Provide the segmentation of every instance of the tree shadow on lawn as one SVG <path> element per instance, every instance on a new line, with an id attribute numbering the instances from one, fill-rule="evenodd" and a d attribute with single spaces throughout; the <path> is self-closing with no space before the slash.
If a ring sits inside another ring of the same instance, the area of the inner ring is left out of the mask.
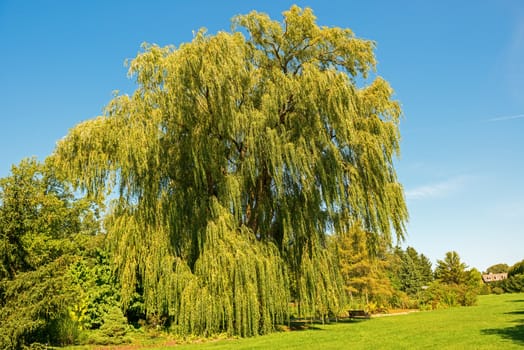
<path id="1" fill-rule="evenodd" d="M 339 323 L 352 323 L 369 322 L 369 319 L 352 318 L 344 318 L 332 319 L 327 322 L 323 323 L 318 320 L 310 321 L 312 320 L 300 319 L 296 318 L 292 319 L 288 325 L 281 325 L 282 330 L 287 331 L 293 331 L 316 330 L 325 330 L 318 326 L 325 325 L 333 325 Z"/>
<path id="2" fill-rule="evenodd" d="M 485 329 L 480 332 L 484 335 L 497 335 L 504 339 L 512 341 L 520 345 L 524 345 L 524 322 L 515 326 L 505 328 L 491 329 Z"/>
<path id="3" fill-rule="evenodd" d="M 504 328 L 485 329 L 481 330 L 481 334 L 486 335 L 497 335 L 504 339 L 512 341 L 520 345 L 524 345 L 524 319 L 518 319 L 511 321 L 518 324 L 517 325 Z M 507 312 L 503 314 L 510 315 L 524 315 L 524 310 L 517 310 L 515 311 Z M 524 299 L 518 299 L 516 300 L 510 300 L 507 302 L 523 303 Z"/>
<path id="4" fill-rule="evenodd" d="M 518 311 L 513 311 L 504 313 L 504 314 L 511 315 L 524 315 L 524 310 L 520 310 Z"/>
<path id="5" fill-rule="evenodd" d="M 370 320 L 371 319 L 361 318 L 342 318 L 340 319 L 339 319 L 335 322 L 332 323 L 352 323 L 369 322 Z"/>
<path id="6" fill-rule="evenodd" d="M 282 326 L 283 330 L 286 331 L 295 331 L 314 330 L 321 330 L 323 329 L 317 326 L 321 324 L 322 323 L 295 319 L 290 322 L 287 326 Z"/>

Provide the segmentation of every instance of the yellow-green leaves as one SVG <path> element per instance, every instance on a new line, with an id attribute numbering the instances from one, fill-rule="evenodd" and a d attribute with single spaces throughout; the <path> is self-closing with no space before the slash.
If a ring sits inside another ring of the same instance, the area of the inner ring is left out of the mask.
<path id="1" fill-rule="evenodd" d="M 224 331 L 245 336 L 270 331 L 274 323 L 282 321 L 289 298 L 293 297 L 309 310 L 325 315 L 338 309 L 343 298 L 340 276 L 325 248 L 326 236 L 359 225 L 372 235 L 390 240 L 393 233 L 402 238 L 407 215 L 402 188 L 396 178 L 393 161 L 399 150 L 399 103 L 392 99 L 393 91 L 384 79 L 364 80 L 375 67 L 374 42 L 357 38 L 350 30 L 318 26 L 312 10 L 293 7 L 285 12 L 282 24 L 256 12 L 235 17 L 233 33 L 221 32 L 211 36 L 200 30 L 192 41 L 177 48 L 145 45 L 142 52 L 130 63 L 130 73 L 139 85 L 133 96 L 117 96 L 109 103 L 104 116 L 78 125 L 57 147 L 54 159 L 81 188 L 100 196 L 116 186 L 121 196 L 106 224 L 114 252 L 116 271 L 122 283 L 125 303 L 137 289 L 141 291 L 147 313 L 168 315 L 180 332 L 214 333 Z M 368 84 L 362 87 L 356 86 L 357 79 Z"/>

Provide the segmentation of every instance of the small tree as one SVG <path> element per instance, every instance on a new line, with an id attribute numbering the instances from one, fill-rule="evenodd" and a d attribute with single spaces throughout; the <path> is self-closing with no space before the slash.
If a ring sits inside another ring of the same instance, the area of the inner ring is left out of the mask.
<path id="1" fill-rule="evenodd" d="M 387 307 L 394 292 L 391 282 L 387 275 L 388 262 L 385 258 L 387 246 L 383 244 L 375 246 L 378 250 L 370 250 L 370 244 L 368 241 L 368 234 L 358 226 L 355 226 L 346 233 L 336 235 L 340 270 L 345 284 L 345 288 L 352 301 L 358 300 L 363 301 L 367 306 L 372 302 L 378 306 Z"/>
<path id="2" fill-rule="evenodd" d="M 467 270 L 467 265 L 461 261 L 459 255 L 454 251 L 446 253 L 444 260 L 438 260 L 435 275 L 436 279 L 422 295 L 421 304 L 426 305 L 430 305 L 434 308 L 443 307 L 449 307 L 459 305 L 467 306 L 475 304 L 477 300 L 477 296 L 481 288 L 481 275 L 479 271 L 475 269 Z"/>
<path id="3" fill-rule="evenodd" d="M 409 247 L 404 251 L 399 248 L 395 249 L 394 254 L 397 258 L 398 262 L 396 266 L 393 267 L 393 279 L 400 290 L 412 296 L 416 295 L 421 290 L 423 286 L 427 286 L 433 279 L 433 273 L 431 269 L 431 263 L 427 257 L 422 254 L 419 254 L 413 247 Z"/>
<path id="4" fill-rule="evenodd" d="M 435 278 L 443 283 L 448 284 L 454 284 L 459 285 L 465 283 L 467 275 L 466 274 L 467 265 L 459 260 L 461 259 L 456 251 L 452 251 L 446 253 L 444 260 L 437 260 L 437 265 L 435 271 Z"/>

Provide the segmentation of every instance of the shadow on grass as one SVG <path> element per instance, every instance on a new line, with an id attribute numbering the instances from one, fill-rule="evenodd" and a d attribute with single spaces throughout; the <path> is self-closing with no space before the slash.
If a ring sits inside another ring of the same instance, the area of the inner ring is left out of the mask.
<path id="1" fill-rule="evenodd" d="M 321 323 L 314 322 L 301 320 L 292 320 L 289 324 L 288 326 L 284 326 L 283 330 L 288 331 L 295 331 L 314 330 L 321 330 L 323 329 L 317 326 L 321 324 Z"/>
<path id="2" fill-rule="evenodd" d="M 335 321 L 338 323 L 346 323 L 350 324 L 352 323 L 369 322 L 370 320 L 371 319 L 359 318 L 342 318 Z"/>
<path id="3" fill-rule="evenodd" d="M 524 310 L 520 310 L 518 311 L 513 311 L 504 313 L 504 314 L 511 315 L 524 315 Z"/>
<path id="4" fill-rule="evenodd" d="M 481 333 L 485 335 L 497 335 L 504 339 L 512 341 L 520 345 L 524 345 L 524 319 L 515 319 L 510 322 L 517 323 L 517 325 L 505 328 L 487 329 L 482 330 Z M 506 312 L 505 315 L 524 315 L 524 310 L 515 310 L 517 311 Z M 514 302 L 520 302 L 524 301 L 524 300 L 514 300 Z"/>
<path id="5" fill-rule="evenodd" d="M 332 319 L 327 322 L 323 323 L 317 319 L 313 321 L 304 319 L 299 319 L 295 318 L 287 325 L 281 327 L 283 331 L 293 331 L 316 330 L 325 330 L 318 326 L 325 325 L 333 325 L 339 323 L 347 324 L 364 322 L 369 321 L 369 319 L 345 318 Z"/>
<path id="6" fill-rule="evenodd" d="M 485 329 L 481 331 L 483 335 L 497 335 L 504 339 L 512 341 L 520 345 L 524 345 L 524 324 L 521 324 L 511 327 L 495 329 Z"/>

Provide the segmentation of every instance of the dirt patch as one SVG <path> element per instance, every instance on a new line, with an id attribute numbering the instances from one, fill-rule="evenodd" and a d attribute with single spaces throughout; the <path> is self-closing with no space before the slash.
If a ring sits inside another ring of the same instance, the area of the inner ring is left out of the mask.
<path id="1" fill-rule="evenodd" d="M 372 318 L 379 317 L 384 317 L 400 315 L 404 315 L 412 313 L 419 312 L 419 310 L 417 309 L 392 309 L 394 310 L 389 310 L 388 313 L 384 313 L 374 314 L 373 313 Z"/>

